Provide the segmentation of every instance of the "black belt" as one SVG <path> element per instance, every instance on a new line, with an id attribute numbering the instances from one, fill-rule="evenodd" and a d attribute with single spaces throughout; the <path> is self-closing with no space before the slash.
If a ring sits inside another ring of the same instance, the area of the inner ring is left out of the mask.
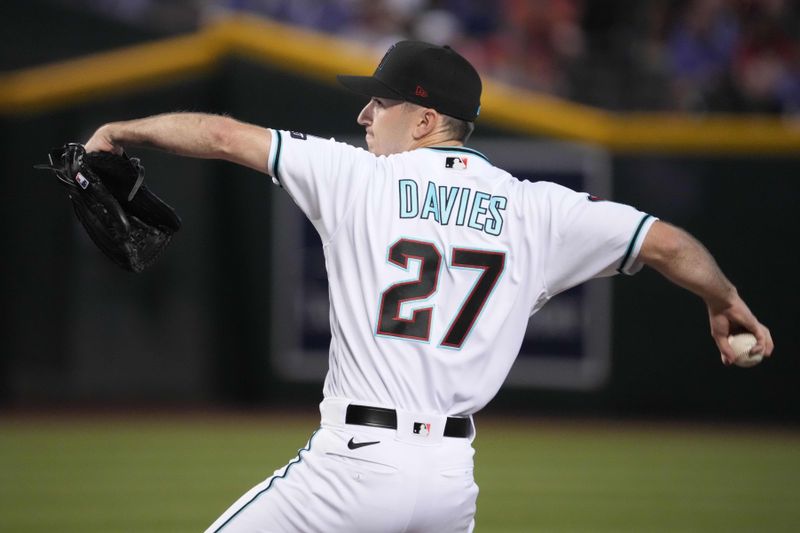
<path id="1" fill-rule="evenodd" d="M 395 410 L 391 409 L 364 406 L 351 404 L 347 407 L 345 423 L 350 424 L 392 429 L 397 429 L 397 414 Z M 471 424 L 469 417 L 447 417 L 443 435 L 446 437 L 467 438 L 470 434 Z"/>

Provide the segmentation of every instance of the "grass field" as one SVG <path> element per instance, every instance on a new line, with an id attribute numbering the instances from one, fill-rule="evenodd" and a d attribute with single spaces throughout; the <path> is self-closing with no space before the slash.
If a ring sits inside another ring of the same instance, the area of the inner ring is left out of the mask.
<path id="1" fill-rule="evenodd" d="M 503 421 L 478 418 L 476 475 L 480 488 L 476 531 L 490 533 L 544 531 L 567 532 L 800 531 L 800 432 L 774 429 L 606 422 Z M 170 415 L 114 416 L 0 416 L 0 531 L 11 533 L 46 532 L 201 532 L 238 496 L 292 458 L 318 424 L 314 418 L 279 415 Z"/>

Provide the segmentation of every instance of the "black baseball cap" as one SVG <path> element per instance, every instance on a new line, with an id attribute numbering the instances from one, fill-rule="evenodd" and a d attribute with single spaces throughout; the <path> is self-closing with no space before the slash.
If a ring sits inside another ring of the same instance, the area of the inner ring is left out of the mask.
<path id="1" fill-rule="evenodd" d="M 448 46 L 440 46 L 418 41 L 400 41 L 389 48 L 372 76 L 356 76 L 340 75 L 336 78 L 345 87 L 358 94 L 370 97 L 398 99 L 435 109 L 441 113 L 463 120 L 473 122 L 480 112 L 481 80 L 475 68 L 463 57 Z"/>

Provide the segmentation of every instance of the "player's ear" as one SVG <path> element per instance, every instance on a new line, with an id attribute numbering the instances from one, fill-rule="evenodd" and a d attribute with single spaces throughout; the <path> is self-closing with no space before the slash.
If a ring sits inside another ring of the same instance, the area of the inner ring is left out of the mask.
<path id="1" fill-rule="evenodd" d="M 433 109 L 420 107 L 413 133 L 414 139 L 420 139 L 432 133 L 436 128 L 439 121 L 439 113 Z"/>

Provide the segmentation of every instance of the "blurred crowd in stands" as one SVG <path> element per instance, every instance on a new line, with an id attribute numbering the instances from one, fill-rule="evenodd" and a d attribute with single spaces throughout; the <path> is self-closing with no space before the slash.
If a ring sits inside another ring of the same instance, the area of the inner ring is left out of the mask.
<path id="1" fill-rule="evenodd" d="M 112 15 L 126 17 L 133 22 L 174 19 L 177 25 L 192 14 L 196 26 L 229 11 L 247 12 L 365 42 L 381 52 L 398 39 L 411 38 L 452 45 L 474 63 L 481 73 L 507 83 L 613 110 L 682 110 L 696 112 L 755 112 L 800 114 L 800 2 L 782 0 L 305 0 L 84 0 L 85 4 Z M 63 0 L 73 4 L 81 0 Z"/>

